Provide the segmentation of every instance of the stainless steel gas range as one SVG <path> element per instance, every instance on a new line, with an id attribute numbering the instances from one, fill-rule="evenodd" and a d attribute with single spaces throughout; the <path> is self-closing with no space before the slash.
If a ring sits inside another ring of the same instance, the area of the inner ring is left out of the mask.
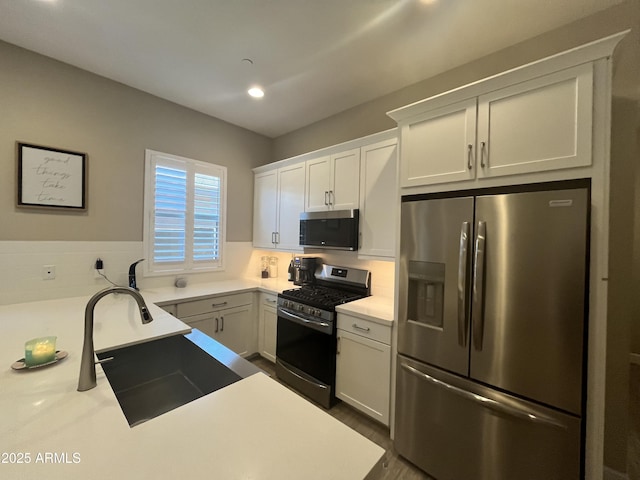
<path id="1" fill-rule="evenodd" d="M 370 272 L 366 270 L 328 265 L 324 265 L 315 275 L 315 282 L 297 289 L 287 290 L 278 295 L 278 307 L 276 359 L 276 375 L 280 379 L 325 408 L 331 408 L 335 402 L 336 338 L 336 306 L 365 297 L 370 295 Z"/>

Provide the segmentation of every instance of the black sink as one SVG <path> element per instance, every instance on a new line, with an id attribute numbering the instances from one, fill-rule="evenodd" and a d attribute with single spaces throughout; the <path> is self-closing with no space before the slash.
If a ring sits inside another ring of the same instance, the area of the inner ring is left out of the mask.
<path id="1" fill-rule="evenodd" d="M 225 347 L 195 329 L 191 334 L 169 337 L 149 342 L 98 353 L 100 361 L 113 356 L 113 360 L 102 363 L 102 367 L 124 413 L 130 426 L 132 427 L 179 407 L 196 399 L 232 384 L 260 370 Z"/>

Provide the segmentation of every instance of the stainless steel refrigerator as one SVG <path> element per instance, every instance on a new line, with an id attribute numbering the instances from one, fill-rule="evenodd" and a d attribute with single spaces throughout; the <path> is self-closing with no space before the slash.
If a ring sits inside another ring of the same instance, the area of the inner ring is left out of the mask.
<path id="1" fill-rule="evenodd" d="M 546 185 L 544 190 L 438 198 L 426 196 L 402 197 L 395 447 L 399 453 L 438 480 L 568 480 L 581 478 L 583 470 L 584 407 L 589 210 L 589 188 L 585 181 Z"/>

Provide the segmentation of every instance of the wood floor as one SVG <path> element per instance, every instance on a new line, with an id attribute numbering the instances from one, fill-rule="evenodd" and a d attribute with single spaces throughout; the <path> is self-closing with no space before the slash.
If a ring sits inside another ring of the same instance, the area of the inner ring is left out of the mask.
<path id="1" fill-rule="evenodd" d="M 381 467 L 375 470 L 366 480 L 435 480 L 427 475 L 407 461 L 402 458 L 394 451 L 388 428 L 364 415 L 343 402 L 339 403 L 328 411 L 332 416 L 386 450 L 385 457 Z M 259 356 L 251 359 L 252 363 L 266 372 L 277 381 L 279 381 L 275 375 L 273 363 Z"/>

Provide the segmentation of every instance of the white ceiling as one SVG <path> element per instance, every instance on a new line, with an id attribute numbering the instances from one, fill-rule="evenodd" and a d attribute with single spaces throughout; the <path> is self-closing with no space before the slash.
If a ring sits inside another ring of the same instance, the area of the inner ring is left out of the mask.
<path id="1" fill-rule="evenodd" d="M 339 112 L 618 3 L 623 0 L 206 0 L 0 0 L 0 39 L 24 47 L 270 137 L 276 137 Z M 258 101 L 245 94 L 252 84 L 262 85 L 267 94 Z M 241 61 L 249 57 L 253 64 Z"/>

